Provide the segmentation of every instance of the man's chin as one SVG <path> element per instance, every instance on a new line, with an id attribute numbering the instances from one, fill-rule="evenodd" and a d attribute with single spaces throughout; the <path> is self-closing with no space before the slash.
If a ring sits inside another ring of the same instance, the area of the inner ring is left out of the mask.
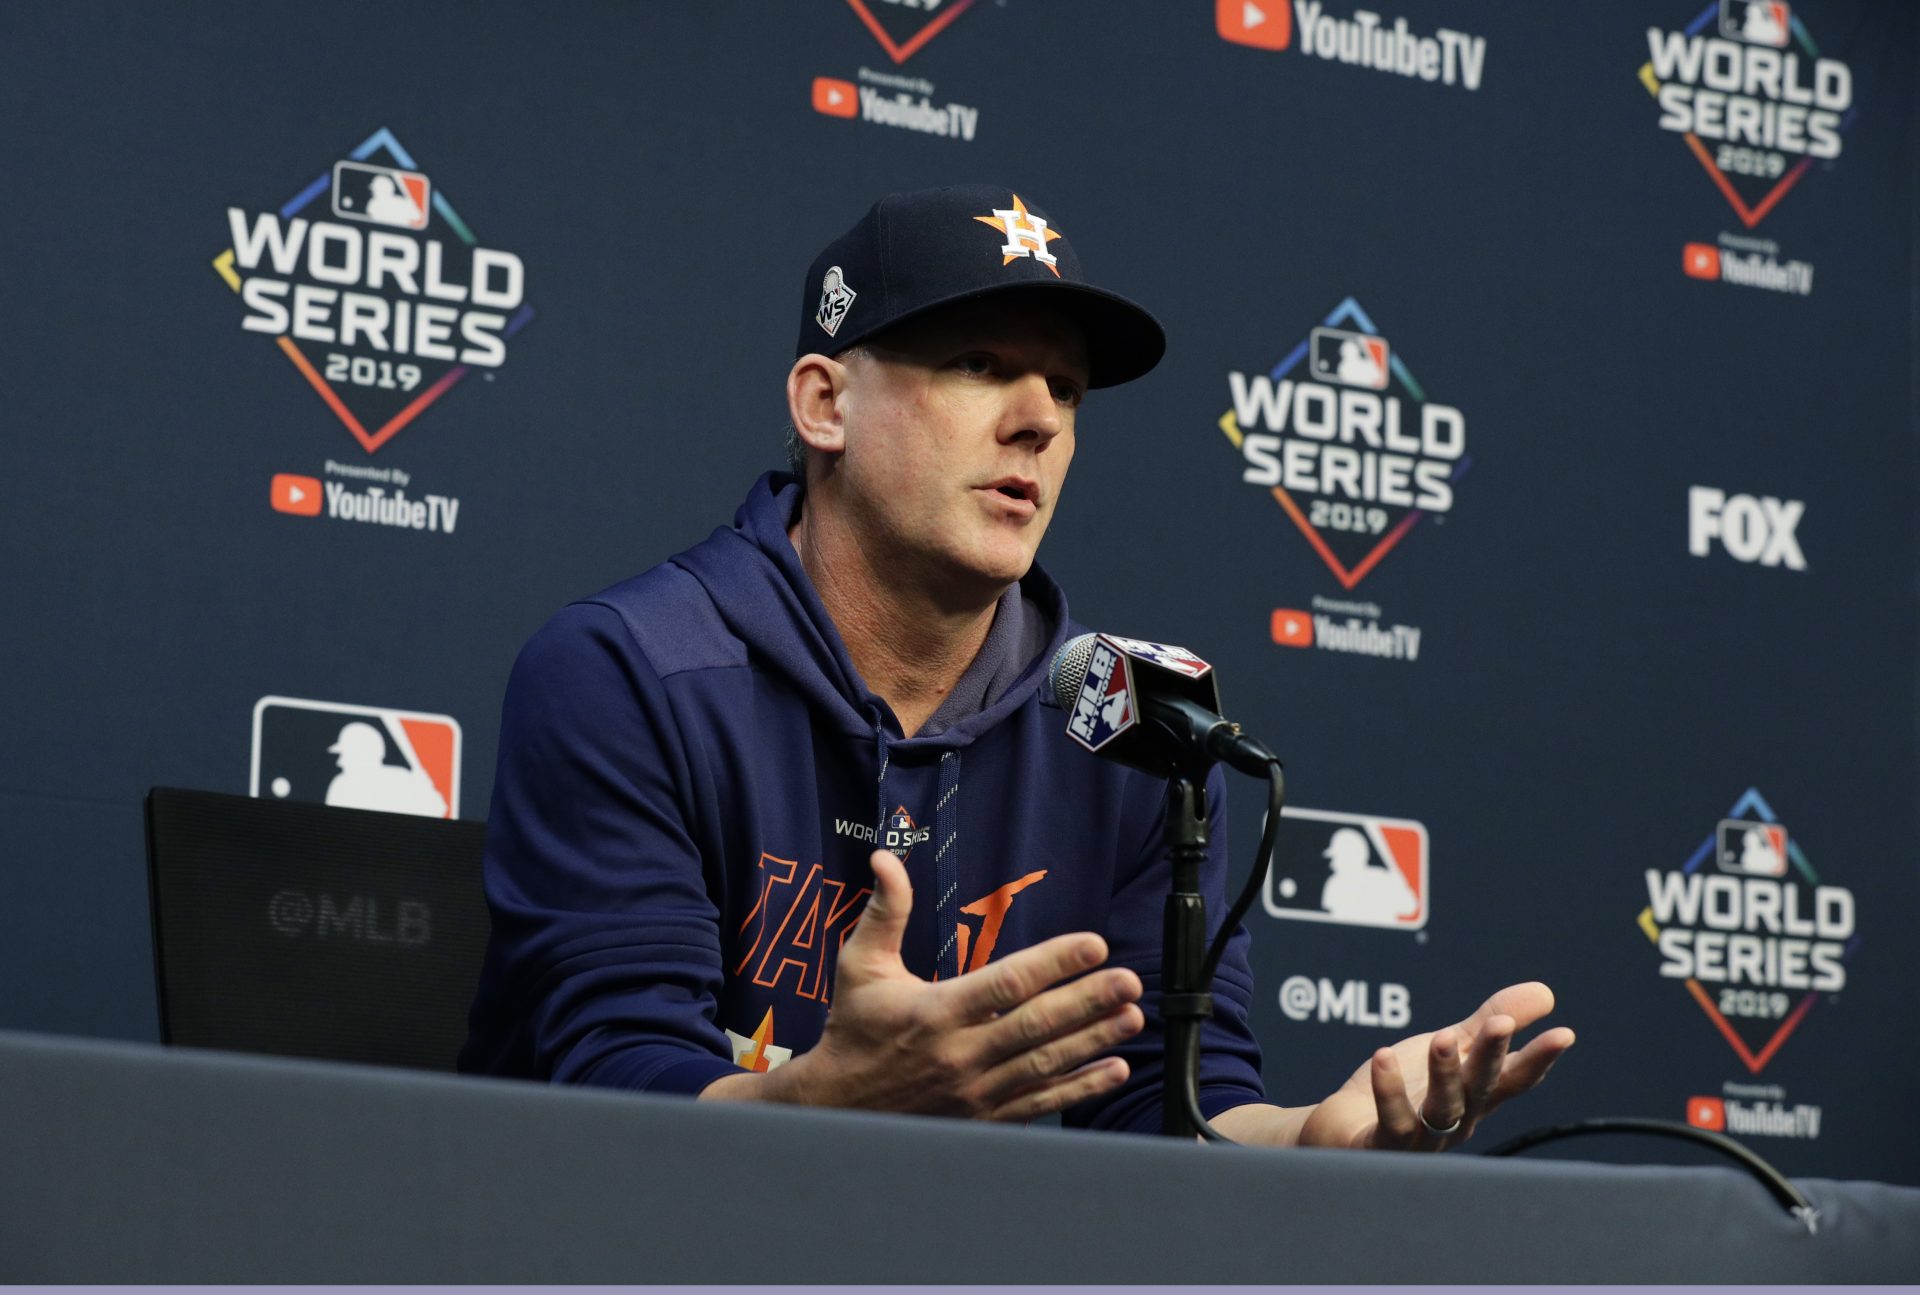
<path id="1" fill-rule="evenodd" d="M 995 600 L 1009 587 L 1023 579 L 1033 565 L 1034 553 L 1023 551 L 1019 553 L 969 555 L 949 563 L 948 587 L 956 593 L 967 590 L 972 600 L 984 603 Z"/>

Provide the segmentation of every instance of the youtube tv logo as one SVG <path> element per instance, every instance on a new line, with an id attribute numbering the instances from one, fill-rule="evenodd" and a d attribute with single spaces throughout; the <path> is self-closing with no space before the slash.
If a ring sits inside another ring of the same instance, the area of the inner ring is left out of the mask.
<path id="1" fill-rule="evenodd" d="M 1287 0 L 1216 0 L 1216 27 L 1219 35 L 1229 42 L 1266 50 L 1281 50 L 1290 46 L 1292 31 L 1292 16 Z"/>
<path id="2" fill-rule="evenodd" d="M 1709 1131 L 1722 1132 L 1726 1131 L 1726 1115 L 1724 1099 L 1708 1096 L 1697 1096 L 1689 1099 L 1687 1106 L 1687 1121 L 1689 1125 Z"/>
<path id="3" fill-rule="evenodd" d="M 1699 279 L 1718 281 L 1721 277 L 1721 259 L 1719 249 L 1713 245 L 1701 243 L 1688 243 L 1683 250 L 1683 268 L 1686 275 Z"/>
<path id="4" fill-rule="evenodd" d="M 270 499 L 273 510 L 287 514 L 310 517 L 320 515 L 323 499 L 322 483 L 317 479 L 309 476 L 280 473 L 272 477 Z"/>
<path id="5" fill-rule="evenodd" d="M 1305 612 L 1288 609 L 1277 609 L 1272 612 L 1271 627 L 1271 636 L 1274 643 L 1283 646 L 1303 648 L 1311 647 L 1314 642 L 1314 628 L 1312 618 Z"/>
<path id="6" fill-rule="evenodd" d="M 812 84 L 812 105 L 814 110 L 825 115 L 844 118 L 854 118 L 858 112 L 858 90 L 852 82 L 826 77 L 815 77 Z"/>

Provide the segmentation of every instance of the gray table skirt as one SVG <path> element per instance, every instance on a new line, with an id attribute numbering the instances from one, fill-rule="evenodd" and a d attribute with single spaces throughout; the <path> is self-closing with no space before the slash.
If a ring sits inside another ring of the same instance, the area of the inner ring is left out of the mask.
<path id="1" fill-rule="evenodd" d="M 151 1047 L 0 1033 L 0 1282 L 935 1282 L 939 1283 L 1598 1282 L 1804 1283 L 1920 1281 L 1920 1189 L 1802 1179 L 1821 1215 L 1812 1235 L 1749 1177 L 1732 1169 L 1604 1166 L 1579 1163 L 1201 1147 L 1143 1138 L 815 1111 L 702 1106 L 690 1101 Z"/>

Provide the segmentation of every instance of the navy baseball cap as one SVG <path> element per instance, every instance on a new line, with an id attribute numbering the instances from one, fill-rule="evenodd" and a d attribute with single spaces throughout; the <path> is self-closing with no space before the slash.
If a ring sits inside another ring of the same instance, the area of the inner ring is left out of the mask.
<path id="1" fill-rule="evenodd" d="M 1144 375 L 1158 363 L 1165 350 L 1164 330 L 1151 313 L 1124 297 L 1086 282 L 1071 242 L 1040 209 L 1007 187 L 968 184 L 885 196 L 855 225 L 816 256 L 806 280 L 796 357 L 812 353 L 836 354 L 901 321 L 949 304 L 1019 294 L 1042 300 L 1077 320 L 1087 340 L 1091 388 L 1114 386 Z"/>

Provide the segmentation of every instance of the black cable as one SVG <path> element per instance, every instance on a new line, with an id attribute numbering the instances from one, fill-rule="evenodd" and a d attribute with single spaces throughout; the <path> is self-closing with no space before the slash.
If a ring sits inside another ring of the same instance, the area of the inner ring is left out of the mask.
<path id="1" fill-rule="evenodd" d="M 1523 1133 L 1483 1153 L 1488 1156 L 1510 1156 L 1548 1142 L 1575 1136 L 1606 1133 L 1636 1133 L 1666 1137 L 1703 1145 L 1740 1163 L 1793 1215 L 1805 1223 L 1811 1233 L 1815 1228 L 1817 1211 L 1808 1198 L 1762 1158 L 1739 1143 L 1720 1134 L 1670 1121 L 1639 1118 L 1595 1118 L 1557 1126 L 1550 1126 Z"/>
<path id="2" fill-rule="evenodd" d="M 1284 769 L 1277 759 L 1271 762 L 1268 771 L 1269 795 L 1266 818 L 1254 867 L 1243 890 L 1210 945 L 1201 971 L 1200 984 L 1210 987 L 1229 940 L 1244 918 L 1264 883 L 1268 871 L 1285 797 Z"/>
<path id="3" fill-rule="evenodd" d="M 1188 1119 L 1202 1140 L 1211 1143 L 1232 1143 L 1231 1139 L 1214 1129 L 1200 1110 L 1197 1089 L 1197 1070 L 1199 1058 L 1199 1029 L 1191 1031 L 1187 1047 L 1188 1055 L 1181 1058 L 1182 1072 L 1181 1084 L 1183 1101 Z M 1192 1076 L 1196 1082 L 1187 1082 L 1186 1076 Z"/>

